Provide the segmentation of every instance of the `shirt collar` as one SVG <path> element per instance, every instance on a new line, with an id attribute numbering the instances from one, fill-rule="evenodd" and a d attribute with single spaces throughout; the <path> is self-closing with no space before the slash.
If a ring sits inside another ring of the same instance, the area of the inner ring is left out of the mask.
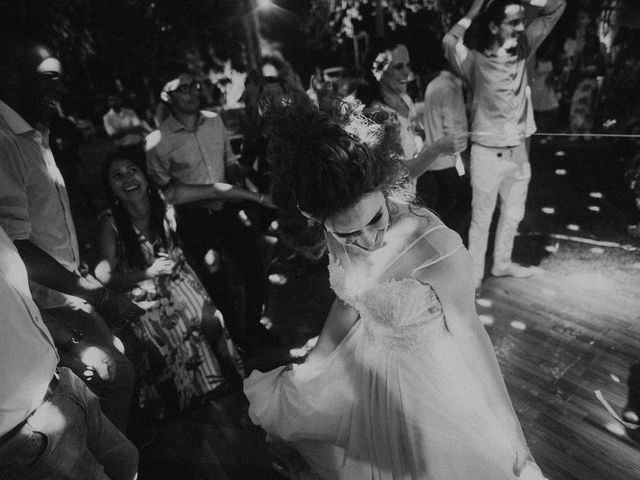
<path id="1" fill-rule="evenodd" d="M 1 100 L 0 101 L 0 114 L 5 120 L 14 133 L 14 134 L 19 135 L 36 130 L 28 122 L 13 109 L 8 105 Z"/>
<path id="2" fill-rule="evenodd" d="M 181 130 L 186 130 L 186 127 L 171 114 L 167 119 L 167 123 L 172 132 L 177 132 Z M 200 111 L 197 123 L 198 127 L 207 119 Z"/>

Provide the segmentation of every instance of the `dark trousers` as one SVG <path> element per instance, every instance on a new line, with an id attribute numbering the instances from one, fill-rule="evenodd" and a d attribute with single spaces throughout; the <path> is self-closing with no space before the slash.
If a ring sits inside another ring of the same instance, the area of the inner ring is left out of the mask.
<path id="1" fill-rule="evenodd" d="M 114 336 L 109 330 L 101 316 L 96 313 L 90 305 L 78 305 L 47 309 L 46 312 L 70 328 L 81 332 L 84 340 L 83 348 L 96 347 L 107 355 L 112 358 L 115 365 L 115 376 L 108 380 L 102 380 L 97 373 L 90 371 L 82 360 L 82 352 L 67 352 L 60 348 L 60 366 L 68 367 L 80 378 L 84 380 L 87 385 L 99 398 L 102 411 L 109 420 L 123 432 L 126 432 L 130 406 L 135 380 L 135 375 L 133 364 L 121 353 L 113 345 Z M 46 325 L 46 315 L 44 319 Z"/>
<path id="2" fill-rule="evenodd" d="M 418 178 L 417 185 L 417 194 L 426 207 L 436 212 L 447 226 L 453 228 L 457 220 L 455 216 L 457 209 L 459 200 L 461 185 L 461 179 L 455 167 L 451 167 L 446 169 L 433 171 L 428 171 Z"/>
<path id="3" fill-rule="evenodd" d="M 183 206 L 177 209 L 177 220 L 178 232 L 189 254 L 194 260 L 194 265 L 208 287 L 214 301 L 225 317 L 227 326 L 235 341 L 242 335 L 240 325 L 233 305 L 228 272 L 223 259 L 220 271 L 212 278 L 204 265 L 204 257 L 208 250 L 213 249 L 223 257 L 231 258 L 238 266 L 243 280 L 245 293 L 245 326 L 248 331 L 258 326 L 262 315 L 262 308 L 265 298 L 265 268 L 262 256 L 258 229 L 254 225 L 246 226 L 238 216 L 242 204 L 233 204 L 227 203 L 221 211 L 215 211 L 203 208 Z"/>

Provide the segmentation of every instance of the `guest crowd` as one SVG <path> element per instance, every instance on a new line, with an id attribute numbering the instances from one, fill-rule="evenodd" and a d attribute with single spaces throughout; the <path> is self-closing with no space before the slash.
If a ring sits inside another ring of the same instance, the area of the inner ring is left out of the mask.
<path id="1" fill-rule="evenodd" d="M 97 130 L 63 114 L 63 68 L 54 50 L 33 38 L 10 38 L 0 44 L 0 430 L 0 478 L 133 479 L 138 467 L 138 450 L 150 434 L 136 431 L 137 418 L 151 405 L 178 413 L 204 398 L 239 389 L 246 374 L 242 358 L 256 348 L 279 345 L 280 340 L 260 323 L 268 297 L 268 269 L 272 250 L 264 235 L 275 229 L 288 251 L 314 262 L 325 253 L 324 244 L 287 193 L 271 187 L 267 110 L 306 88 L 286 62 L 270 60 L 274 75 L 249 72 L 246 78 L 242 135 L 225 123 L 225 113 L 210 108 L 211 86 L 186 66 L 169 69 L 160 90 L 150 95 L 157 103 L 140 112 L 128 107 L 125 88 L 109 91 L 102 126 L 112 145 L 101 170 L 106 203 L 87 190 L 78 169 L 80 145 Z M 372 44 L 364 76 L 342 88 L 315 75 L 307 92 L 322 109 L 332 102 L 360 102 L 366 119 L 384 126 L 406 168 L 407 186 L 397 194 L 399 201 L 420 201 L 466 239 L 474 264 L 474 284 L 479 290 L 488 271 L 495 276 L 529 277 L 534 271 L 511 261 L 514 239 L 523 216 L 530 177 L 529 141 L 536 130 L 549 134 L 560 130 L 566 105 L 565 131 L 575 134 L 592 134 L 604 63 L 591 29 L 586 27 L 580 53 L 568 38 L 559 49 L 545 40 L 564 11 L 564 0 L 532 0 L 523 2 L 539 9 L 536 18 L 526 23 L 523 10 L 509 11 L 512 0 L 494 0 L 484 12 L 476 0 L 469 13 L 444 36 L 441 56 L 430 59 L 433 72 L 418 95 L 410 94 L 414 78 L 408 47 L 391 38 Z M 491 269 L 485 267 L 489 227 L 499 197 L 501 206 Z M 95 238 L 77 239 L 76 224 L 96 219 Z M 473 48 L 464 40 L 472 20 L 482 32 Z M 633 52 L 627 56 L 637 66 L 640 56 Z M 93 246 L 85 259 L 85 241 Z"/>

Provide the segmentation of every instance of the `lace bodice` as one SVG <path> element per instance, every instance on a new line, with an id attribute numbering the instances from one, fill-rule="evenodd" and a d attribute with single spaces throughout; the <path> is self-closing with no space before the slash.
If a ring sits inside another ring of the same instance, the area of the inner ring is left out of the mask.
<path id="1" fill-rule="evenodd" d="M 419 281 L 415 276 L 417 271 L 441 260 L 461 247 L 458 236 L 452 237 L 450 231 L 441 224 L 422 234 L 396 257 L 391 261 L 383 262 L 383 266 L 376 269 L 377 264 L 367 267 L 345 269 L 335 255 L 331 253 L 329 265 L 330 282 L 333 290 L 341 300 L 355 308 L 359 313 L 369 339 L 390 348 L 411 349 L 421 346 L 431 338 L 445 331 L 445 317 L 439 298 L 431 285 Z M 417 249 L 420 253 L 429 252 L 429 256 L 425 262 L 422 255 L 414 256 L 421 261 L 416 266 L 414 260 L 407 262 L 400 261 L 415 254 Z M 389 278 L 394 270 L 391 265 L 406 264 L 401 268 L 398 276 Z M 440 235 L 436 235 L 436 230 L 440 230 Z"/>

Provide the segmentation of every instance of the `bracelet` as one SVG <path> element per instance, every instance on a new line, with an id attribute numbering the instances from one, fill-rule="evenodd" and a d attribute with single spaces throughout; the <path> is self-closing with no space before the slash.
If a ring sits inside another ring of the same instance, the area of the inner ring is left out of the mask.
<path id="1" fill-rule="evenodd" d="M 68 352 L 74 349 L 84 338 L 84 337 L 81 331 L 77 329 L 72 329 L 71 331 L 72 335 L 62 347 L 61 350 Z"/>

